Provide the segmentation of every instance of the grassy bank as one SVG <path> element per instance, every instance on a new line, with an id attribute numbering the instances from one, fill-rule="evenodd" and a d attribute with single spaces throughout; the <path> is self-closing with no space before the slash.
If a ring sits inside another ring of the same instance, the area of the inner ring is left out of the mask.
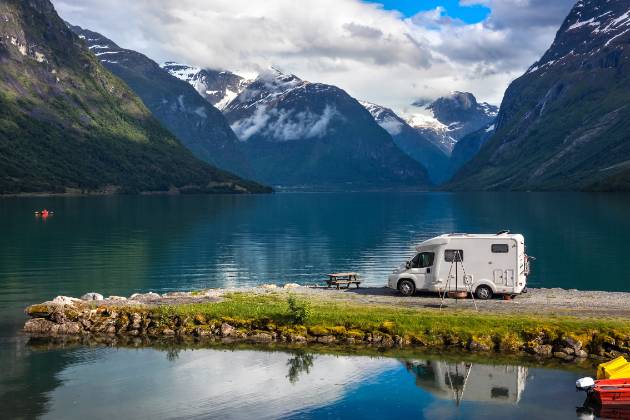
<path id="1" fill-rule="evenodd" d="M 503 352 L 533 351 L 542 345 L 552 345 L 558 350 L 568 340 L 579 341 L 589 354 L 604 356 L 612 351 L 625 352 L 630 344 L 630 319 L 603 319 L 543 316 L 536 314 L 507 315 L 445 310 L 441 311 L 380 306 L 364 306 L 355 303 L 333 302 L 326 300 L 297 298 L 299 307 L 306 308 L 307 316 L 296 317 L 284 296 L 277 294 L 258 294 L 234 293 L 227 296 L 222 302 L 158 307 L 152 310 L 159 318 L 187 320 L 192 324 L 227 323 L 245 332 L 256 330 L 317 336 L 333 336 L 339 339 L 353 338 L 364 341 L 367 335 L 379 335 L 382 341 L 397 337 L 406 343 L 430 347 L 456 346 L 476 350 L 499 350 Z"/>

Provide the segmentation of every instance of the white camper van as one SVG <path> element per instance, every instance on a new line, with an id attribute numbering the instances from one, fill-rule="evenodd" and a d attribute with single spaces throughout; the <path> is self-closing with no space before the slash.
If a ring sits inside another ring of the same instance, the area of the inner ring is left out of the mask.
<path id="1" fill-rule="evenodd" d="M 399 290 L 404 296 L 411 296 L 417 291 L 441 292 L 460 291 L 472 291 L 477 299 L 490 299 L 494 295 L 516 295 L 526 291 L 526 283 L 529 272 L 529 258 L 525 252 L 524 236 L 517 234 L 510 234 L 507 230 L 494 234 L 446 234 L 423 242 L 416 247 L 417 254 L 409 261 L 393 272 L 388 278 L 388 287 Z"/>

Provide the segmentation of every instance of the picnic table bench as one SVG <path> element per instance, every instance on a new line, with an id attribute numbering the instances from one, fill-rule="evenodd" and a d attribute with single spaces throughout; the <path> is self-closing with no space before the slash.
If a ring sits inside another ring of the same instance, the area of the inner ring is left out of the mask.
<path id="1" fill-rule="evenodd" d="M 339 290 L 341 285 L 345 285 L 348 289 L 353 283 L 358 289 L 361 283 L 358 279 L 359 273 L 334 273 L 328 275 L 329 279 L 325 281 L 330 289 L 334 285 Z"/>

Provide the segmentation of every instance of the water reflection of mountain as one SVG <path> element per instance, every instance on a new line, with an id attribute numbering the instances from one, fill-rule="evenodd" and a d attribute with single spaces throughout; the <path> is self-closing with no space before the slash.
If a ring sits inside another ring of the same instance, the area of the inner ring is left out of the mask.
<path id="1" fill-rule="evenodd" d="M 451 399 L 458 404 L 463 401 L 491 402 L 517 404 L 520 400 L 526 385 L 528 371 L 527 367 L 517 366 L 485 365 L 461 362 L 457 363 L 452 362 L 429 360 L 402 361 L 408 371 L 416 377 L 416 385 L 441 399 Z"/>

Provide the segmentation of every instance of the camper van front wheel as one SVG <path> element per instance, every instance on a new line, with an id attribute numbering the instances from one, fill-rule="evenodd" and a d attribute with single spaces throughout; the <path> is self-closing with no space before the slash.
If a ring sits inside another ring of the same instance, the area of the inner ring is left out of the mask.
<path id="1" fill-rule="evenodd" d="M 477 299 L 483 300 L 487 300 L 492 298 L 493 294 L 492 290 L 490 287 L 482 285 L 477 288 L 475 292 L 475 297 L 476 295 Z"/>
<path id="2" fill-rule="evenodd" d="M 405 279 L 400 281 L 398 285 L 398 289 L 402 295 L 407 296 L 412 296 L 415 292 L 415 285 L 411 280 Z"/>

